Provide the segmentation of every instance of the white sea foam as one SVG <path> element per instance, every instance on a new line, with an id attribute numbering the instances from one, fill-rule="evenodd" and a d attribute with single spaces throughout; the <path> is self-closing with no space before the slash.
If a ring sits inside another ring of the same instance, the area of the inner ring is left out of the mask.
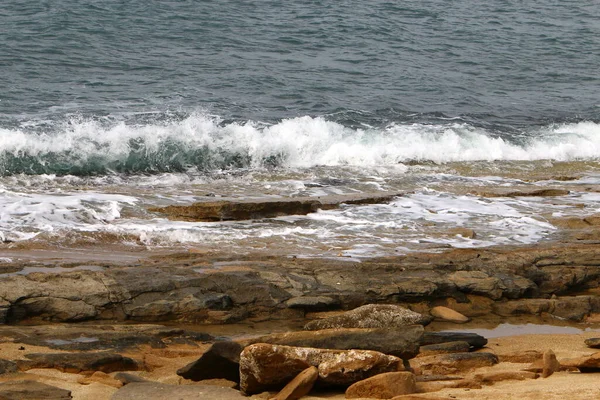
<path id="1" fill-rule="evenodd" d="M 16 157 L 39 157 L 53 153 L 62 163 L 85 164 L 100 160 L 104 163 L 124 162 L 133 154 L 140 157 L 149 157 L 154 164 L 167 163 L 187 152 L 193 157 L 199 151 L 208 151 L 217 158 L 226 153 L 242 155 L 251 167 L 259 167 L 274 160 L 284 166 L 307 167 L 318 165 L 353 165 L 370 166 L 395 164 L 410 160 L 431 160 L 437 162 L 488 160 L 529 160 L 550 159 L 564 161 L 579 159 L 595 159 L 600 157 L 600 124 L 585 122 L 549 126 L 534 132 L 523 132 L 524 140 L 519 144 L 500 137 L 492 132 L 463 123 L 453 122 L 443 125 L 409 124 L 393 124 L 381 129 L 352 129 L 320 117 L 314 118 L 307 116 L 284 120 L 269 126 L 255 122 L 223 124 L 218 118 L 195 113 L 182 121 L 141 125 L 128 125 L 121 123 L 106 126 L 96 121 L 72 121 L 57 128 L 55 132 L 40 134 L 17 129 L 0 129 L 0 154 L 11 154 Z M 168 146 L 175 146 L 164 159 L 160 156 Z"/>

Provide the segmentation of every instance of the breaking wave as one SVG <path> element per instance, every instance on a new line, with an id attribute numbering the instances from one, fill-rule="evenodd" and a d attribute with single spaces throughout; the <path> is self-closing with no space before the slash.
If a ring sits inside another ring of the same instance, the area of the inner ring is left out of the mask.
<path id="1" fill-rule="evenodd" d="M 6 176 L 16 174 L 99 175 L 115 173 L 148 173 L 183 172 L 193 169 L 204 171 L 245 168 L 296 167 L 304 168 L 319 165 L 388 165 L 418 160 L 440 163 L 460 161 L 493 160 L 533 160 L 548 159 L 562 161 L 600 159 L 600 123 L 585 122 L 551 125 L 516 136 L 493 132 L 461 122 L 453 121 L 446 124 L 391 124 L 382 128 L 369 127 L 351 128 L 321 117 L 298 117 L 270 125 L 252 121 L 241 123 L 232 122 L 226 123 L 217 117 L 200 114 L 194 114 L 178 121 L 158 122 L 139 124 L 116 123 L 108 124 L 91 119 L 74 120 L 56 125 L 48 133 L 24 128 L 0 128 L 0 174 Z"/>

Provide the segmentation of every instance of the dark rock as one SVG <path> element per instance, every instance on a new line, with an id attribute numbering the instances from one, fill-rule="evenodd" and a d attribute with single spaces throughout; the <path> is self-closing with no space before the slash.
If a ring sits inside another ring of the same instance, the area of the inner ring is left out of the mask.
<path id="1" fill-rule="evenodd" d="M 407 325 L 407 326 L 391 329 L 375 328 L 371 329 L 349 328 L 327 329 L 315 331 L 301 331 L 267 335 L 250 340 L 254 343 L 265 343 L 301 347 L 346 350 L 352 349 L 367 350 L 372 350 L 406 359 L 414 358 L 419 351 L 419 344 L 424 332 L 422 325 Z"/>
<path id="2" fill-rule="evenodd" d="M 236 382 L 240 381 L 239 368 L 240 353 L 243 351 L 243 346 L 237 342 L 229 341 L 215 342 L 198 360 L 187 365 L 181 368 L 177 371 L 178 375 L 190 380 L 197 381 L 208 379 L 224 379 Z"/>
<path id="3" fill-rule="evenodd" d="M 454 342 L 446 342 L 442 343 L 423 346 L 420 347 L 419 356 L 426 356 L 438 354 L 458 353 L 467 352 L 471 351 L 471 346 L 468 342 L 464 341 L 458 341 Z"/>
<path id="4" fill-rule="evenodd" d="M 598 349 L 596 348 L 600 348 L 600 338 L 589 338 L 584 341 L 584 342 L 588 347 Z"/>
<path id="5" fill-rule="evenodd" d="M 501 279 L 490 275 L 482 271 L 458 271 L 448 275 L 448 280 L 456 285 L 457 288 L 462 292 L 486 296 L 496 300 L 501 298 L 506 287 L 503 283 Z"/>
<path id="6" fill-rule="evenodd" d="M 17 365 L 13 362 L 8 360 L 0 359 L 0 375 L 15 372 L 17 371 Z"/>
<path id="7" fill-rule="evenodd" d="M 375 194 L 351 195 L 337 195 L 314 197 L 302 197 L 274 199 L 270 198 L 258 200 L 228 200 L 199 202 L 186 206 L 174 205 L 166 207 L 149 209 L 149 211 L 166 214 L 169 219 L 173 219 L 189 221 L 214 221 L 260 219 L 288 215 L 304 215 L 322 209 L 335 209 L 342 203 L 349 204 L 372 204 L 388 202 L 399 194 L 392 193 L 373 193 Z"/>
<path id="8" fill-rule="evenodd" d="M 5 400 L 68 400 L 72 399 L 71 391 L 66 390 L 42 383 L 30 380 L 19 380 L 17 381 L 9 381 L 0 383 L 0 399 Z"/>
<path id="9" fill-rule="evenodd" d="M 499 188 L 494 191 L 488 191 L 490 190 L 475 192 L 476 195 L 483 197 L 544 197 L 567 196 L 570 192 L 569 190 L 556 188 L 541 188 L 525 188 L 517 190 L 511 189 Z"/>
<path id="10" fill-rule="evenodd" d="M 417 391 L 415 377 L 413 373 L 409 372 L 391 372 L 377 375 L 355 383 L 346 389 L 345 396 L 347 399 L 362 398 L 389 399 L 396 396 L 415 393 Z"/>
<path id="11" fill-rule="evenodd" d="M 304 328 L 307 330 L 316 330 L 336 328 L 397 328 L 415 324 L 426 325 L 433 319 L 429 316 L 423 315 L 397 305 L 387 304 L 369 304 L 335 316 L 312 321 L 306 324 Z"/>
<path id="12" fill-rule="evenodd" d="M 311 366 L 299 374 L 291 381 L 274 397 L 269 400 L 295 400 L 299 399 L 310 392 L 319 375 L 316 367 Z"/>
<path id="13" fill-rule="evenodd" d="M 131 383 L 124 386 L 113 394 L 111 400 L 188 400 L 210 399 L 213 400 L 247 400 L 248 398 L 236 390 L 219 386 L 195 384 L 196 385 L 173 385 L 151 382 L 153 383 Z"/>
<path id="14" fill-rule="evenodd" d="M 341 304 L 339 299 L 335 299 L 330 297 L 324 296 L 302 296 L 300 297 L 294 297 L 286 301 L 286 305 L 291 308 L 297 308 L 302 309 L 308 311 L 319 311 L 326 310 L 334 308 L 338 308 Z"/>
<path id="15" fill-rule="evenodd" d="M 411 360 L 411 367 L 418 373 L 447 374 L 451 374 L 459 372 L 466 372 L 473 369 L 495 365 L 499 362 L 497 356 L 491 353 L 479 352 L 473 353 L 459 353 L 435 355 L 417 358 Z"/>
<path id="16" fill-rule="evenodd" d="M 377 352 L 365 350 L 331 350 L 273 345 L 261 343 L 247 346 L 240 356 L 240 389 L 247 394 L 253 394 L 268 390 L 280 389 L 298 374 L 310 366 L 318 367 L 319 375 L 317 382 L 323 385 L 346 387 L 358 381 L 380 373 L 398 371 L 403 369 L 402 359 Z"/>
<path id="17" fill-rule="evenodd" d="M 487 339 L 480 335 L 474 333 L 452 332 L 425 332 L 421 340 L 421 346 L 451 342 L 463 341 L 468 343 L 474 349 L 482 348 L 488 343 Z"/>
<path id="18" fill-rule="evenodd" d="M 108 373 L 116 371 L 133 370 L 138 370 L 140 366 L 132 359 L 118 354 L 105 352 L 95 353 L 39 353 L 25 354 L 29 360 L 18 360 L 17 365 L 20 370 L 27 370 L 35 368 L 52 368 L 57 369 L 63 372 L 76 373 L 98 371 Z"/>

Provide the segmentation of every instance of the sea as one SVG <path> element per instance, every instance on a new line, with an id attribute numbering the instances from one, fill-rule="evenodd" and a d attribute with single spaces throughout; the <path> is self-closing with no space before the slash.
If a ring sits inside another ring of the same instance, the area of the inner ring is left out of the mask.
<path id="1" fill-rule="evenodd" d="M 224 252 L 239 256 L 263 253 L 301 257 L 343 257 L 354 259 L 458 248 L 530 244 L 555 239 L 559 234 L 555 219 L 600 213 L 600 3 L 596 0 L 473 1 L 406 0 L 402 1 L 138 0 L 3 0 L 0 15 L 0 249 L 122 248 L 131 250 L 166 249 Z M 397 193 L 395 200 L 385 204 L 347 205 L 306 215 L 239 221 L 205 222 L 173 221 L 150 208 L 226 199 L 271 199 L 375 192 Z M 565 187 L 570 194 L 556 197 L 488 197 L 481 192 L 541 187 Z"/>

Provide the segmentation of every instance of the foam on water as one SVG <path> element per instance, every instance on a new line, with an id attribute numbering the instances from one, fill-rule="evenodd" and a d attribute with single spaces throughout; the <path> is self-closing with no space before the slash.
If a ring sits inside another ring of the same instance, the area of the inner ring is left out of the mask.
<path id="1" fill-rule="evenodd" d="M 208 170 L 231 168 L 298 167 L 349 165 L 371 166 L 389 165 L 416 160 L 428 160 L 440 163 L 458 161 L 493 160 L 532 160 L 549 159 L 563 161 L 600 158 L 600 124 L 590 122 L 547 126 L 536 131 L 523 132 L 519 141 L 503 138 L 496 133 L 461 122 L 452 122 L 445 124 L 393 124 L 383 127 L 349 128 L 321 117 L 298 117 L 270 125 L 252 121 L 225 123 L 217 117 L 199 113 L 177 121 L 167 121 L 134 125 L 101 122 L 94 120 L 74 120 L 55 126 L 53 132 L 28 131 L 26 127 L 18 129 L 0 129 L 0 170 L 4 176 L 18 173 L 37 174 L 67 174 L 84 175 L 117 172 L 147 172 L 154 173 L 184 171 L 191 169 Z"/>

